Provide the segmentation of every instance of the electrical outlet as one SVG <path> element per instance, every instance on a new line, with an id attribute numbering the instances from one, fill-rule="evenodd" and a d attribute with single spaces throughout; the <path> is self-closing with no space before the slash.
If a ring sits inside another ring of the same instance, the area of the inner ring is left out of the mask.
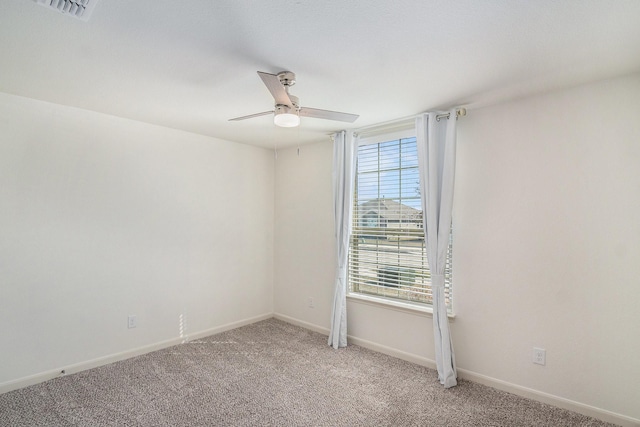
<path id="1" fill-rule="evenodd" d="M 309 299 L 308 297 L 308 307 L 310 308 L 314 308 L 314 299 L 310 297 Z"/>
<path id="2" fill-rule="evenodd" d="M 128 328 L 136 328 L 137 326 L 137 316 L 133 315 L 129 315 L 128 318 Z"/>
<path id="3" fill-rule="evenodd" d="M 546 349 L 536 348 L 534 346 L 533 351 L 533 363 L 536 364 L 542 365 L 546 365 Z"/>

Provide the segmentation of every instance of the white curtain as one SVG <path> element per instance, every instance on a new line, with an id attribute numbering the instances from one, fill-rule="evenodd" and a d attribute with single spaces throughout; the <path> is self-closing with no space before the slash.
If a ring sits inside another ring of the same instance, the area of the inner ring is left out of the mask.
<path id="1" fill-rule="evenodd" d="M 420 180 L 422 198 L 423 220 L 427 249 L 427 257 L 431 273 L 433 301 L 433 323 L 435 343 L 435 353 L 439 382 L 447 388 L 457 385 L 457 377 L 454 352 L 451 340 L 444 289 L 445 280 L 444 275 L 452 216 L 456 147 L 456 110 L 450 110 L 448 118 L 436 119 L 438 113 L 426 113 L 416 117 L 417 144 L 419 160 Z"/>
<path id="2" fill-rule="evenodd" d="M 356 139 L 351 132 L 342 131 L 334 135 L 333 160 L 333 185 L 336 252 L 337 257 L 334 298 L 328 344 L 335 348 L 347 346 L 347 319 L 346 315 L 347 267 L 351 226 L 352 203 L 355 167 L 355 153 Z"/>

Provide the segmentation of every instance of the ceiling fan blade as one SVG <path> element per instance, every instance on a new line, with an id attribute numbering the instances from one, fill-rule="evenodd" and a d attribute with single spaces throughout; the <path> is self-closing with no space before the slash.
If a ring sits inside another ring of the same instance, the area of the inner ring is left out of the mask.
<path id="1" fill-rule="evenodd" d="M 272 95 L 275 100 L 276 104 L 286 105 L 290 107 L 292 106 L 291 100 L 284 86 L 282 85 L 278 76 L 273 74 L 257 71 L 258 74 Z"/>
<path id="2" fill-rule="evenodd" d="M 228 120 L 231 121 L 238 121 L 252 118 L 266 115 L 273 114 L 274 111 L 265 111 L 267 112 L 263 112 L 249 115 L 245 116 L 238 117 L 230 119 Z"/>
<path id="3" fill-rule="evenodd" d="M 325 110 L 310 108 L 301 108 L 299 111 L 299 115 L 305 117 L 310 117 L 324 119 L 347 122 L 353 123 L 359 116 L 359 115 L 347 113 Z"/>

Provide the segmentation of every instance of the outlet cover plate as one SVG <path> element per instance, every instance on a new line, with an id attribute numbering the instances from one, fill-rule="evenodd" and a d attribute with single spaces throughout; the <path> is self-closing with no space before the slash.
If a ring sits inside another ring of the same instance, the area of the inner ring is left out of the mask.
<path id="1" fill-rule="evenodd" d="M 533 350 L 533 363 L 536 364 L 542 365 L 546 365 L 546 350 L 541 348 L 538 348 L 534 347 Z"/>
<path id="2" fill-rule="evenodd" d="M 137 326 L 137 316 L 133 315 L 129 315 L 128 318 L 128 327 L 129 329 L 138 327 Z"/>

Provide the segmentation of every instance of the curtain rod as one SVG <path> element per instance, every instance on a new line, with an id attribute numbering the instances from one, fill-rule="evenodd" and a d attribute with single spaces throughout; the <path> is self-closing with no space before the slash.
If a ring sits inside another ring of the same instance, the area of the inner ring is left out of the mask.
<path id="1" fill-rule="evenodd" d="M 410 116 L 385 122 L 356 129 L 353 132 L 357 134 L 378 133 L 404 127 L 413 124 L 416 115 Z M 456 119 L 460 117 L 466 116 L 466 108 L 460 108 L 456 110 Z M 444 118 L 450 119 L 450 112 L 436 115 L 436 120 L 439 121 Z"/>
<path id="2" fill-rule="evenodd" d="M 460 117 L 466 116 L 466 109 L 464 108 L 459 108 L 461 109 L 456 109 L 456 119 L 458 119 Z M 450 117 L 450 113 L 445 113 L 447 114 L 440 114 L 436 116 L 436 121 L 440 121 L 440 119 L 445 118 L 449 119 Z"/>

